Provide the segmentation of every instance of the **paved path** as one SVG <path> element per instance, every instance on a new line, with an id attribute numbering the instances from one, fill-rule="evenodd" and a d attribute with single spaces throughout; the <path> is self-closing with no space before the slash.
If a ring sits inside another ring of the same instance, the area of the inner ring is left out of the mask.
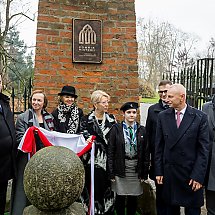
<path id="1" fill-rule="evenodd" d="M 153 104 L 144 103 L 140 103 L 140 123 L 141 125 L 145 125 L 148 111 L 148 108 Z"/>

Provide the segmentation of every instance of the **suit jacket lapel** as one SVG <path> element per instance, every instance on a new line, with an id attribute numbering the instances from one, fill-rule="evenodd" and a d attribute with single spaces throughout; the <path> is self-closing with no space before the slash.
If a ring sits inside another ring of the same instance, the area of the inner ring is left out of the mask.
<path id="1" fill-rule="evenodd" d="M 3 113 L 5 120 L 6 118 L 8 109 L 7 111 L 7 107 L 6 109 L 4 104 L 0 99 L 1 110 L 2 108 L 1 112 L 2 110 L 2 115 Z"/>
<path id="2" fill-rule="evenodd" d="M 184 134 L 188 129 L 191 125 L 195 117 L 195 115 L 192 110 L 192 109 L 188 104 L 184 115 L 179 128 L 178 129 L 176 125 L 177 131 L 176 134 L 177 134 L 176 137 L 176 141 L 172 144 L 171 148 L 181 139 Z M 176 124 L 176 122 L 174 123 Z"/>
<path id="3" fill-rule="evenodd" d="M 175 110 L 173 108 L 169 108 L 166 112 L 167 116 L 166 114 L 165 124 L 167 125 L 171 125 L 170 128 L 170 132 L 171 134 L 169 135 L 173 135 L 175 136 L 177 132 L 178 129 L 177 128 L 175 116 Z"/>

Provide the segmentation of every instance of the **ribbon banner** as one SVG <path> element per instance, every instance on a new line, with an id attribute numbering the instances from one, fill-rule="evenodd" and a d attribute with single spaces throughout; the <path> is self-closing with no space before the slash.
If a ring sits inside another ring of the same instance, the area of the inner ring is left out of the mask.
<path id="1" fill-rule="evenodd" d="M 70 134 L 53 131 L 49 131 L 44 129 L 40 127 L 40 128 L 33 126 L 29 128 L 28 128 L 22 138 L 18 147 L 18 149 L 25 153 L 29 153 L 29 160 L 36 152 L 36 145 L 35 134 L 36 132 L 44 146 L 44 147 L 53 146 L 62 146 L 67 148 L 71 150 L 76 153 L 79 157 L 81 156 L 90 150 L 91 150 L 91 197 L 90 195 L 91 202 L 90 209 L 91 215 L 94 215 L 94 144 L 95 136 L 92 136 L 91 141 L 87 144 L 82 134 Z"/>

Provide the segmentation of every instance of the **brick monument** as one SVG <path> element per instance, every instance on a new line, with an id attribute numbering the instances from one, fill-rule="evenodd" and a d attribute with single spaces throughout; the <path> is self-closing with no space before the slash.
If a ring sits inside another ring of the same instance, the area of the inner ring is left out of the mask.
<path id="1" fill-rule="evenodd" d="M 49 103 L 48 107 L 51 112 L 57 106 L 57 95 L 63 86 L 68 84 L 74 86 L 77 90 L 79 107 L 83 109 L 86 114 L 92 107 L 90 101 L 90 95 L 93 91 L 98 89 L 103 90 L 111 95 L 110 112 L 117 115 L 120 107 L 125 101 L 138 101 L 138 80 L 137 57 L 136 26 L 136 21 L 134 0 L 39 0 L 37 35 L 35 65 L 35 71 L 33 83 L 34 89 L 43 89 L 48 97 Z M 88 63 L 84 62 L 78 63 L 73 61 L 73 44 L 73 23 L 74 19 L 89 20 L 101 20 L 101 28 L 102 63 Z"/>

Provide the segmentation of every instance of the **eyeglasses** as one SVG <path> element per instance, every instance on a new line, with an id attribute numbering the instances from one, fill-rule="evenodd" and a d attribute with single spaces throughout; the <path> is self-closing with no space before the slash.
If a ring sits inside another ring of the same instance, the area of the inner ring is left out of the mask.
<path id="1" fill-rule="evenodd" d="M 110 103 L 108 102 L 110 101 L 106 101 L 102 102 L 96 102 L 101 104 L 104 105 Z"/>
<path id="2" fill-rule="evenodd" d="M 163 94 L 163 93 L 167 93 L 167 90 L 162 90 L 164 91 L 161 90 L 159 91 L 158 92 L 158 93 Z"/>

